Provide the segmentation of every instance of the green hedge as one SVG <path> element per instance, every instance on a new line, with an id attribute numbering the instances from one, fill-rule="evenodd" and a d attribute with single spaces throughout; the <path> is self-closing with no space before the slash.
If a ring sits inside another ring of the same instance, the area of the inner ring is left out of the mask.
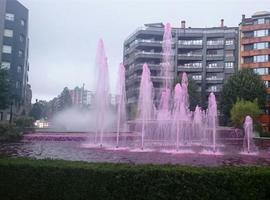
<path id="1" fill-rule="evenodd" d="M 270 167 L 186 167 L 170 165 L 138 165 L 116 164 L 100 164 L 51 160 L 4 159 L 0 159 L 0 199 L 18 199 L 28 200 L 37 199 L 51 200 L 69 199 L 75 200 L 80 199 L 84 200 L 88 199 L 99 200 L 158 200 L 162 199 L 166 200 L 177 199 L 197 200 L 201 199 L 228 200 L 270 199 Z"/>

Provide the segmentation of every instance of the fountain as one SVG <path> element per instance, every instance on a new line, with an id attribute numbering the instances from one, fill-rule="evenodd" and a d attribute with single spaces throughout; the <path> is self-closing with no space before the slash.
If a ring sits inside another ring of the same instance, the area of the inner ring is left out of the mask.
<path id="1" fill-rule="evenodd" d="M 217 117 L 217 106 L 215 96 L 213 92 L 211 92 L 208 99 L 208 106 L 207 115 L 208 127 L 208 131 L 210 131 L 209 138 L 210 144 L 212 140 L 212 143 L 213 152 L 216 152 L 216 135 Z"/>
<path id="2" fill-rule="evenodd" d="M 123 64 L 121 63 L 119 66 L 119 72 L 118 89 L 117 107 L 117 133 L 116 146 L 118 149 L 119 145 L 120 129 L 122 124 L 122 129 L 124 128 L 126 120 L 126 99 L 125 82 L 125 68 Z"/>
<path id="3" fill-rule="evenodd" d="M 138 108 L 139 118 L 141 121 L 142 128 L 141 133 L 141 149 L 145 148 L 144 147 L 144 140 L 146 129 L 148 128 L 149 124 L 149 122 L 153 119 L 155 108 L 154 104 L 153 103 L 153 85 L 151 79 L 150 71 L 147 64 L 144 64 L 142 73 L 140 87 L 140 91 L 138 103 Z"/>
<path id="4" fill-rule="evenodd" d="M 244 125 L 245 135 L 242 139 L 241 133 L 237 135 L 234 129 L 222 139 L 223 131 L 218 125 L 218 116 L 216 99 L 214 93 L 210 93 L 208 99 L 208 108 L 204 111 L 198 104 L 194 111 L 190 109 L 188 89 L 189 84 L 186 72 L 181 74 L 181 83 L 177 83 L 173 89 L 171 70 L 173 66 L 171 27 L 168 23 L 165 27 L 163 41 L 163 54 L 161 66 L 161 73 L 163 84 L 161 90 L 154 90 L 151 78 L 151 72 L 146 62 L 143 66 L 139 90 L 139 95 L 137 103 L 137 118 L 128 122 L 126 120 L 126 109 L 125 66 L 121 63 L 119 67 L 116 104 L 116 108 L 113 127 L 107 127 L 109 107 L 109 83 L 107 58 L 105 53 L 103 41 L 99 40 L 96 64 L 98 69 L 95 102 L 93 106 L 95 111 L 96 131 L 92 133 L 40 133 L 28 134 L 24 136 L 25 144 L 26 148 L 22 148 L 18 155 L 24 155 L 25 149 L 35 152 L 33 157 L 47 157 L 89 161 L 108 162 L 157 163 L 171 163 L 207 165 L 220 165 L 232 163 L 238 165 L 238 159 L 231 159 L 235 157 L 235 152 L 239 153 L 239 148 L 243 142 L 244 152 L 239 157 L 243 164 L 248 163 L 253 163 L 257 164 L 258 159 L 263 159 L 263 162 L 270 163 L 269 156 L 269 152 L 262 154 L 256 148 L 253 139 L 253 122 L 251 117 L 247 116 Z M 36 151 L 36 140 L 42 144 L 42 151 L 39 147 Z M 128 132 L 125 127 L 126 123 L 131 127 Z M 250 155 L 257 155 L 245 160 L 245 157 Z M 177 154 L 177 156 L 168 156 L 168 154 Z M 159 104 L 154 97 L 159 97 Z M 225 152 L 229 156 L 222 157 Z M 147 155 L 140 152 L 149 152 Z M 226 137 L 231 134 L 233 137 Z M 235 148 L 231 148 L 233 144 Z M 20 150 L 20 146 L 16 147 Z"/>
<path id="5" fill-rule="evenodd" d="M 251 154 L 255 154 L 256 152 L 256 148 L 253 140 L 254 136 L 253 129 L 253 121 L 251 117 L 250 116 L 246 116 L 245 121 L 243 127 L 244 125 L 244 132 L 245 132 L 243 145 L 244 151 L 243 153 Z"/>
<path id="6" fill-rule="evenodd" d="M 96 88 L 95 106 L 96 112 L 96 126 L 95 143 L 99 142 L 98 141 L 98 137 L 99 137 L 99 141 L 101 148 L 103 144 L 103 139 L 104 131 L 107 119 L 107 115 L 106 112 L 108 111 L 109 107 L 109 86 L 108 69 L 107 58 L 105 53 L 104 44 L 102 39 L 99 40 L 96 61 L 97 68 L 98 72 Z"/>

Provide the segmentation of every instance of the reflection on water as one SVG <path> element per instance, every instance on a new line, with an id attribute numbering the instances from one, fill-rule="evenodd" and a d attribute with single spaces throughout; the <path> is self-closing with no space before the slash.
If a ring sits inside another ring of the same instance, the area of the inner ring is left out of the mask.
<path id="1" fill-rule="evenodd" d="M 143 163 L 166 164 L 168 163 L 177 164 L 203 166 L 232 165 L 270 165 L 270 157 L 268 151 L 262 152 L 257 156 L 251 155 L 230 154 L 220 155 L 210 155 L 198 154 L 190 152 L 182 152 L 182 153 L 170 151 L 166 152 L 157 152 L 147 151 L 141 152 L 139 148 L 137 151 L 129 151 L 124 148 L 116 151 L 112 148 L 104 149 L 106 148 L 89 147 L 85 146 L 82 141 L 23 141 L 15 143 L 0 143 L 0 156 L 17 157 L 28 157 L 40 159 L 48 158 L 53 159 L 59 159 L 79 161 L 97 162 L 132 163 Z"/>

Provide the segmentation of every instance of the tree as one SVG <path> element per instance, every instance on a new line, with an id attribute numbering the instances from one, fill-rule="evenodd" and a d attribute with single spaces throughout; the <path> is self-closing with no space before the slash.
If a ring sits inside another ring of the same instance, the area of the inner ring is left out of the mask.
<path id="1" fill-rule="evenodd" d="M 241 127 L 243 124 L 246 116 L 248 116 L 252 117 L 253 120 L 256 121 L 256 119 L 261 113 L 261 111 L 256 100 L 252 102 L 250 101 L 241 100 L 237 100 L 237 101 L 233 106 L 230 112 L 232 121 L 237 127 Z"/>
<path id="2" fill-rule="evenodd" d="M 229 118 L 230 120 L 230 112 L 234 104 L 236 103 L 237 99 L 240 99 L 248 101 L 252 101 L 257 100 L 259 108 L 261 108 L 261 109 L 265 107 L 266 99 L 266 87 L 262 80 L 261 81 L 260 76 L 253 72 L 253 70 L 249 69 L 242 69 L 242 70 L 238 72 L 229 78 L 227 82 L 224 85 L 220 95 L 219 104 L 219 109 L 222 115 L 223 122 L 227 125 Z"/>
<path id="3" fill-rule="evenodd" d="M 9 86 L 10 88 L 9 84 L 8 71 L 5 69 L 1 68 L 1 65 L 0 67 L 0 109 L 6 109 L 9 105 L 9 98 L 10 100 L 9 95 L 10 97 L 9 90 Z"/>
<path id="4" fill-rule="evenodd" d="M 39 119 L 43 118 L 44 108 L 44 107 L 41 103 L 37 101 L 33 106 L 29 114 L 29 115 L 35 119 L 35 120 L 39 120 Z"/>
<path id="5" fill-rule="evenodd" d="M 66 87 L 65 87 L 60 96 L 60 110 L 64 110 L 71 107 L 72 105 L 72 99 L 68 88 Z"/>
<path id="6" fill-rule="evenodd" d="M 196 106 L 201 104 L 201 99 L 200 92 L 198 92 L 199 87 L 198 86 L 197 84 L 192 77 L 188 76 L 188 92 L 189 96 L 190 108 L 191 110 L 195 110 L 195 108 Z M 174 85 L 178 84 L 176 83 L 181 83 L 182 76 L 181 78 L 181 76 L 177 76 L 174 81 Z"/>

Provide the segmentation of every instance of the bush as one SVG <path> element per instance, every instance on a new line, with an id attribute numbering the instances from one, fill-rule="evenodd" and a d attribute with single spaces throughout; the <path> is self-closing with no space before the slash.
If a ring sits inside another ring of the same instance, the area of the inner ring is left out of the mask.
<path id="1" fill-rule="evenodd" d="M 256 101 L 250 102 L 252 101 L 237 100 L 237 101 L 233 106 L 230 113 L 231 113 L 231 119 L 235 126 L 240 127 L 243 125 L 245 118 L 245 117 L 249 115 L 254 120 L 254 124 L 256 122 L 256 118 L 261 114 L 261 110 L 260 110 L 258 105 Z"/>
<path id="2" fill-rule="evenodd" d="M 105 164 L 63 161 L 53 160 L 2 159 L 0 162 L 0 193 L 1 199 L 19 199 L 23 200 L 36 199 L 43 200 L 58 199 L 75 200 L 79 199 L 108 200 L 170 200 L 174 199 L 197 200 L 209 199 L 220 200 L 232 200 L 269 199 L 270 195 L 270 167 L 188 167 L 169 165 L 138 165 L 116 164 Z"/>
<path id="3" fill-rule="evenodd" d="M 4 123 L 0 123 L 0 141 L 13 141 L 21 138 L 22 134 L 19 128 L 17 128 L 15 124 Z"/>
<path id="4" fill-rule="evenodd" d="M 34 118 L 30 117 L 27 117 L 23 116 L 25 117 L 20 117 L 15 120 L 14 122 L 19 129 L 23 131 L 28 130 L 32 130 L 30 131 L 34 130 L 34 120 L 35 122 Z"/>

